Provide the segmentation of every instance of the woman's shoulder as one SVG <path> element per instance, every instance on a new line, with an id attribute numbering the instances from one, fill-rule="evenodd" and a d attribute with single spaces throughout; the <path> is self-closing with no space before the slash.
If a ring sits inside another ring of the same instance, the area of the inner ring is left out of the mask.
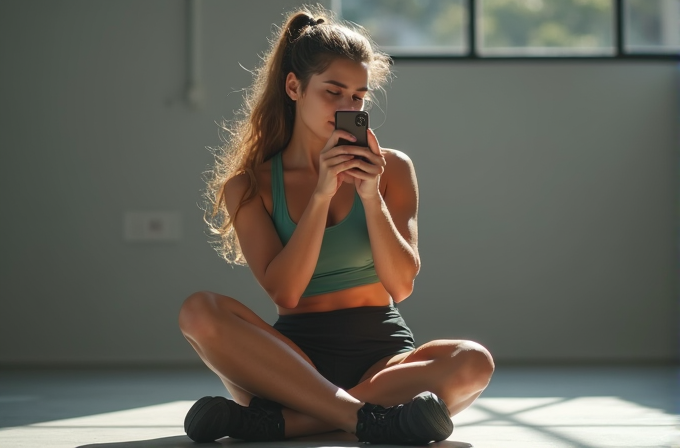
<path id="1" fill-rule="evenodd" d="M 240 201 L 251 187 L 252 183 L 251 176 L 245 171 L 235 175 L 228 180 L 225 185 L 225 192 L 227 203 L 229 209 L 229 203 L 236 203 Z M 254 174 L 257 185 L 257 193 L 262 199 L 265 204 L 271 201 L 271 159 L 256 167 Z"/>
<path id="2" fill-rule="evenodd" d="M 411 177 L 415 172 L 412 160 L 406 153 L 400 150 L 389 148 L 381 148 L 381 150 L 386 162 L 384 176 L 400 178 L 407 177 Z"/>
<path id="3" fill-rule="evenodd" d="M 408 155 L 404 151 L 391 148 L 381 148 L 383 155 L 386 159 L 399 161 L 399 163 L 412 164 L 412 161 Z"/>
<path id="4" fill-rule="evenodd" d="M 233 190 L 238 193 L 241 193 L 249 188 L 252 182 L 251 176 L 246 171 L 242 171 L 229 179 L 226 183 L 225 187 L 227 191 Z M 254 170 L 255 181 L 261 189 L 263 183 L 269 185 L 271 181 L 271 159 L 264 162 Z"/>

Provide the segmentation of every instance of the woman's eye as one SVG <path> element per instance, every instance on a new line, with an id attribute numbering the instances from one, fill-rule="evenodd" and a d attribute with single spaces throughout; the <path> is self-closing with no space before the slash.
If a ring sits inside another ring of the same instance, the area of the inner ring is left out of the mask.
<path id="1" fill-rule="evenodd" d="M 356 95 L 353 99 L 356 101 L 363 101 L 363 97 L 356 97 Z"/>
<path id="2" fill-rule="evenodd" d="M 341 94 L 339 92 L 335 92 L 333 91 L 327 90 L 328 93 L 336 96 L 339 95 Z"/>

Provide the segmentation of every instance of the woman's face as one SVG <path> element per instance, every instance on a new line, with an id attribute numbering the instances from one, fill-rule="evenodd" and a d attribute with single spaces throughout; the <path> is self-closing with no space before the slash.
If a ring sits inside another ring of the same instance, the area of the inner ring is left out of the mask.
<path id="1" fill-rule="evenodd" d="M 335 127 L 335 112 L 339 110 L 362 110 L 364 106 L 364 98 L 368 91 L 368 65 L 343 58 L 338 58 L 333 61 L 325 71 L 320 74 L 312 76 L 305 90 L 296 101 L 296 119 L 301 121 L 300 125 L 307 129 L 324 141 L 328 140 Z"/>

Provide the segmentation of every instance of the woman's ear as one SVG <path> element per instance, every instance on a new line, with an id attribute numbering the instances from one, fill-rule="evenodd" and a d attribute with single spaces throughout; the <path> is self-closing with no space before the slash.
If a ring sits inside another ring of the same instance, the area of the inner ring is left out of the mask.
<path id="1" fill-rule="evenodd" d="M 286 78 L 285 85 L 286 93 L 293 101 L 297 101 L 300 95 L 300 82 L 296 75 L 292 72 L 289 72 Z"/>

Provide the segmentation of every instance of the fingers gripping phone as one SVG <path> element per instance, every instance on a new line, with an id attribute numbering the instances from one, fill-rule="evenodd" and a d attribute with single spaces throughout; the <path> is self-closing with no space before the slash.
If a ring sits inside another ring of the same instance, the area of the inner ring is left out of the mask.
<path id="1" fill-rule="evenodd" d="M 367 133 L 369 125 L 369 114 L 365 111 L 336 111 L 335 116 L 335 129 L 340 129 L 349 132 L 357 138 L 356 142 L 351 142 L 345 139 L 340 138 L 337 145 L 351 145 L 355 146 L 368 147 L 368 142 Z M 371 163 L 367 158 L 360 156 L 355 156 L 369 163 Z"/>

